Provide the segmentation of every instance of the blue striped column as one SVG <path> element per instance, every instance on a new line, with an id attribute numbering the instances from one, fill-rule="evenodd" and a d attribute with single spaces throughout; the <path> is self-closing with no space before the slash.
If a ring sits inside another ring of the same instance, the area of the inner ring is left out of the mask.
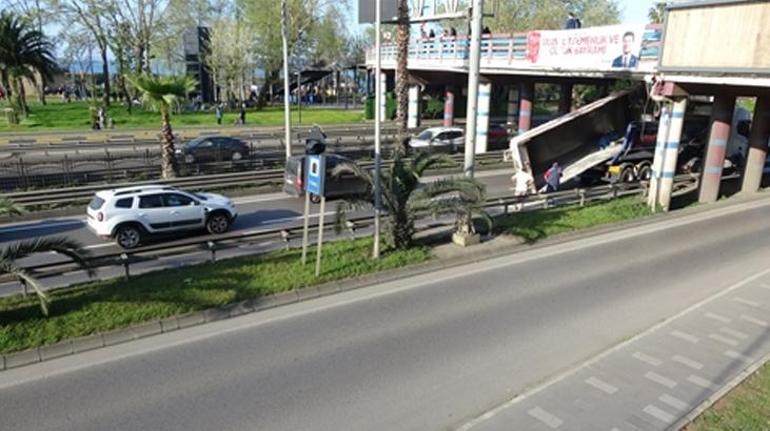
<path id="1" fill-rule="evenodd" d="M 410 129 L 414 129 L 420 126 L 420 111 L 419 107 L 420 97 L 420 87 L 415 85 L 416 86 L 410 86 L 409 91 L 408 112 L 408 116 L 407 127 Z"/>
<path id="2" fill-rule="evenodd" d="M 719 192 L 723 167 L 728 143 L 730 135 L 733 113 L 736 99 L 729 96 L 719 95 L 715 97 L 712 112 L 710 137 L 706 151 L 706 155 L 702 173 L 701 184 L 699 199 L 699 203 L 711 203 L 716 202 Z"/>
<path id="3" fill-rule="evenodd" d="M 387 84 L 387 76 L 385 73 L 381 73 L 379 78 L 381 82 L 381 90 L 380 107 L 379 112 L 380 110 L 380 121 L 386 121 L 386 106 Z"/>
<path id="4" fill-rule="evenodd" d="M 742 191 L 750 193 L 757 192 L 760 188 L 768 153 L 768 141 L 770 138 L 770 97 L 766 96 L 759 96 L 757 100 L 754 113 L 749 140 L 749 147 L 743 179 Z"/>
<path id="5" fill-rule="evenodd" d="M 521 134 L 530 130 L 532 125 L 532 118 L 534 95 L 534 83 L 530 82 L 520 84 L 521 86 L 519 108 L 519 122 L 518 133 Z"/>
<path id="6" fill-rule="evenodd" d="M 508 96 L 507 119 L 507 125 L 509 129 L 517 129 L 517 120 L 519 112 L 519 90 L 514 87 L 508 90 Z"/>
<path id="7" fill-rule="evenodd" d="M 658 130 L 655 153 L 652 168 L 652 174 L 647 203 L 654 210 L 658 200 L 658 193 L 662 176 L 663 161 L 665 156 L 666 142 L 667 144 L 671 117 L 671 113 L 668 106 L 664 106 L 661 111 L 659 122 Z"/>
<path id="8" fill-rule="evenodd" d="M 659 197 L 658 200 L 659 204 L 665 212 L 669 210 L 673 185 L 673 181 L 676 171 L 678 155 L 678 149 L 681 137 L 687 104 L 687 97 L 681 97 L 675 100 L 672 109 L 668 137 L 664 149 L 664 155 L 661 173 L 658 193 Z"/>
<path id="9" fill-rule="evenodd" d="M 479 86 L 478 101 L 477 122 L 476 126 L 475 153 L 480 154 L 487 152 L 489 122 L 491 89 L 491 83 L 481 83 Z"/>

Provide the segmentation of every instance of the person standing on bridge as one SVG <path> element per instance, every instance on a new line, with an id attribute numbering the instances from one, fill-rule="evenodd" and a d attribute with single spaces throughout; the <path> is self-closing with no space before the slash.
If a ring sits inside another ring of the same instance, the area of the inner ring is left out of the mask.
<path id="1" fill-rule="evenodd" d="M 573 12 L 569 12 L 568 14 L 568 18 L 566 21 L 565 25 L 565 29 L 578 29 L 582 28 L 582 24 L 580 20 L 580 19 L 577 18 Z"/>

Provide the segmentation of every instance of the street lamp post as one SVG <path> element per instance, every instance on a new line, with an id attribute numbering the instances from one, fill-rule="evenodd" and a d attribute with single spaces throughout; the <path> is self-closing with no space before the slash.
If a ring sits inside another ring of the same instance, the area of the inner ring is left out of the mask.
<path id="1" fill-rule="evenodd" d="M 375 49 L 376 55 L 375 90 L 375 161 L 374 167 L 375 205 L 373 258 L 380 258 L 380 227 L 381 207 L 382 205 L 381 198 L 381 119 L 382 113 L 380 108 L 382 95 L 381 94 L 382 81 L 380 78 L 382 66 L 381 61 L 381 0 L 375 0 Z"/>
<path id="2" fill-rule="evenodd" d="M 466 123 L 464 170 L 465 175 L 472 178 L 474 174 L 475 154 L 475 147 L 477 128 L 478 102 L 480 67 L 481 45 L 481 37 L 483 13 L 483 0 L 473 0 L 473 4 L 471 12 L 471 33 L 468 90 L 468 105 Z"/>
<path id="3" fill-rule="evenodd" d="M 288 160 L 291 156 L 291 129 L 290 106 L 290 79 L 288 63 L 288 21 L 287 0 L 282 0 L 282 24 L 283 65 L 284 79 L 284 93 L 285 139 L 285 145 L 286 159 Z"/>

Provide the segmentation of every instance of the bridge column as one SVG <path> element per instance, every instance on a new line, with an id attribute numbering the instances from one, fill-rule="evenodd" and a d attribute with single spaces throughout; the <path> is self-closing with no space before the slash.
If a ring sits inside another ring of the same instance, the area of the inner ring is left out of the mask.
<path id="1" fill-rule="evenodd" d="M 446 88 L 444 110 L 444 114 L 443 123 L 444 127 L 452 127 L 454 124 L 454 111 L 455 89 L 451 86 L 447 86 Z"/>
<path id="2" fill-rule="evenodd" d="M 655 151 L 652 168 L 652 174 L 647 199 L 648 205 L 654 210 L 657 204 L 662 171 L 665 155 L 666 145 L 670 128 L 671 114 L 669 107 L 667 105 L 663 105 L 660 116 Z"/>
<path id="3" fill-rule="evenodd" d="M 688 99 L 685 96 L 675 99 L 670 116 L 671 118 L 668 129 L 668 136 L 664 148 L 662 168 L 659 174 L 660 179 L 658 187 L 658 202 L 665 212 L 669 210 L 673 185 L 673 181 L 677 165 L 678 151 Z"/>
<path id="4" fill-rule="evenodd" d="M 409 87 L 408 115 L 407 127 L 410 129 L 414 129 L 420 126 L 420 88 L 417 84 Z"/>
<path id="5" fill-rule="evenodd" d="M 573 84 L 569 83 L 561 84 L 560 89 L 560 95 L 558 112 L 559 116 L 565 115 L 571 112 L 573 97 Z"/>
<path id="6" fill-rule="evenodd" d="M 757 192 L 760 188 L 767 157 L 768 147 L 768 142 L 770 139 L 770 97 L 766 96 L 762 96 L 757 98 L 749 141 L 749 146 L 742 186 L 742 192 L 752 193 Z"/>
<path id="7" fill-rule="evenodd" d="M 476 133 L 476 143 L 475 154 L 487 153 L 489 121 L 490 109 L 491 89 L 492 87 L 491 83 L 482 83 L 479 85 L 477 118 Z"/>
<path id="8" fill-rule="evenodd" d="M 521 83 L 519 110 L 519 120 L 518 133 L 521 134 L 530 130 L 532 126 L 533 105 L 534 97 L 534 83 L 532 82 Z"/>
<path id="9" fill-rule="evenodd" d="M 507 122 L 507 126 L 510 130 L 514 130 L 517 126 L 517 119 L 519 108 L 519 90 L 515 87 L 511 87 L 508 92 Z"/>
<path id="10" fill-rule="evenodd" d="M 387 83 L 387 76 L 385 73 L 381 73 L 379 78 L 381 82 L 380 101 L 379 113 L 381 121 L 386 121 L 387 114 L 386 107 Z"/>
<path id="11" fill-rule="evenodd" d="M 702 169 L 699 202 L 704 203 L 712 203 L 717 201 L 726 151 L 727 146 L 731 130 L 731 125 L 735 103 L 735 96 L 716 95 L 712 110 L 710 136 Z"/>

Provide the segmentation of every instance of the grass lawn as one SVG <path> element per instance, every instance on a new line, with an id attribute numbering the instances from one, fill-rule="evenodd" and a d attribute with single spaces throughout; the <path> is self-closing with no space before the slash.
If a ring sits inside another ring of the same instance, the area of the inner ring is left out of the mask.
<path id="1" fill-rule="evenodd" d="M 371 259 L 371 239 L 332 241 L 325 246 L 321 278 L 314 277 L 314 258 L 305 266 L 301 266 L 301 250 L 278 251 L 259 256 L 234 259 L 156 272 L 133 277 L 128 281 L 117 279 L 96 282 L 55 292 L 51 296 L 50 317 L 42 317 L 35 295 L 25 298 L 19 295 L 0 299 L 0 352 L 6 353 L 57 342 L 69 338 L 81 336 L 175 315 L 214 307 L 325 282 L 343 279 L 382 270 L 396 268 L 425 261 L 431 257 L 430 249 L 424 248 L 387 252 L 378 262 Z"/>
<path id="2" fill-rule="evenodd" d="M 728 394 L 728 395 L 706 411 L 690 425 L 686 427 L 686 431 L 719 431 L 732 430 L 736 431 L 761 430 L 770 430 L 770 364 L 767 364 Z"/>
<path id="3" fill-rule="evenodd" d="M 533 243 L 546 237 L 601 225 L 639 218 L 651 214 L 650 209 L 638 197 L 632 196 L 611 201 L 587 205 L 583 207 L 578 206 L 558 207 L 545 210 L 509 214 L 496 219 L 496 229 L 508 234 L 521 237 L 528 243 Z"/>
<path id="4" fill-rule="evenodd" d="M 44 106 L 37 103 L 30 103 L 31 114 L 29 118 L 23 120 L 19 126 L 10 127 L 4 119 L 0 119 L 0 132 L 13 132 L 59 130 L 89 130 L 91 125 L 89 104 L 85 102 L 78 102 L 67 104 L 53 101 Z M 124 107 L 116 105 L 109 109 L 109 116 L 113 118 L 116 131 L 134 128 L 160 128 L 160 113 L 145 110 L 141 108 L 135 108 L 132 115 L 129 115 Z M 344 110 L 340 109 L 302 108 L 302 124 L 330 124 L 355 123 L 363 121 L 363 111 L 359 109 Z M 246 117 L 246 126 L 279 126 L 284 124 L 283 107 L 268 107 L 260 111 L 248 110 Z M 213 112 L 195 112 L 176 115 L 172 118 L 172 127 L 199 126 L 216 126 L 216 119 Z M 223 119 L 223 126 L 233 126 L 238 116 L 238 112 L 226 112 Z M 293 124 L 298 124 L 299 113 L 293 110 L 292 115 Z"/>

